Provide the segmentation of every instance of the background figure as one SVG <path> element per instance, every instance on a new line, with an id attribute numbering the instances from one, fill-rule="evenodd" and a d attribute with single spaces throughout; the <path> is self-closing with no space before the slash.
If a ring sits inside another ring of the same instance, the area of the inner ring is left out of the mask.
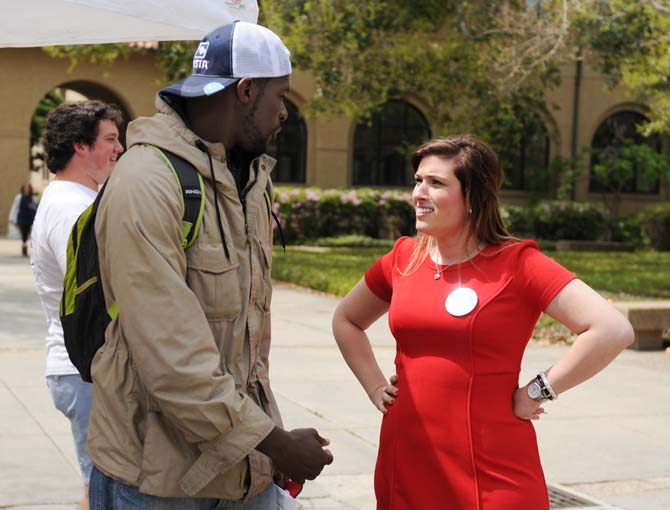
<path id="1" fill-rule="evenodd" d="M 28 256 L 27 245 L 28 240 L 34 220 L 37 208 L 37 202 L 34 197 L 32 185 L 29 183 L 25 183 L 21 188 L 19 197 L 18 209 L 16 217 L 16 223 L 20 231 L 22 243 L 22 256 Z"/>
<path id="2" fill-rule="evenodd" d="M 390 252 L 377 261 L 339 305 L 333 318 L 333 332 L 343 356 L 376 407 L 384 413 L 375 477 L 375 489 L 378 510 L 420 510 L 433 508 L 437 500 L 443 509 L 517 510 L 521 509 L 548 510 L 548 495 L 531 420 L 537 420 L 544 412 L 543 403 L 599 372 L 634 340 L 631 325 L 607 301 L 561 266 L 541 253 L 535 242 L 516 239 L 507 232 L 500 215 L 499 190 L 505 178 L 496 155 L 486 144 L 471 136 L 456 136 L 429 142 L 418 148 L 412 158 L 416 181 L 412 198 L 416 213 L 417 238 L 400 238 Z M 560 360 L 520 389 L 518 380 L 523 353 L 542 310 L 578 334 L 573 346 Z M 374 356 L 365 330 L 386 311 L 397 344 L 396 373 L 387 381 Z"/>
<path id="3" fill-rule="evenodd" d="M 18 220 L 18 212 L 22 194 L 21 190 L 22 190 L 23 186 L 22 186 L 20 191 L 16 195 L 13 200 L 12 205 L 9 212 L 8 219 L 8 233 L 7 235 L 8 239 L 20 239 L 21 237 L 17 222 Z"/>
<path id="4" fill-rule="evenodd" d="M 87 449 L 95 465 L 91 477 L 91 505 L 105 510 L 176 509 L 203 509 L 294 510 L 302 506 L 283 489 L 287 477 L 300 484 L 317 476 L 333 457 L 315 429 L 284 430 L 269 377 L 272 230 L 270 173 L 276 162 L 265 154 L 268 142 L 278 134 L 288 114 L 283 100 L 289 91 L 290 53 L 276 34 L 259 25 L 237 21 L 208 33 L 196 48 L 191 76 L 158 92 L 156 115 L 134 120 L 127 129 L 128 152 L 120 162 L 100 200 L 95 225 L 100 257 L 100 279 L 107 304 L 115 303 L 119 312 L 107 327 L 105 343 L 96 354 L 91 366 L 94 394 Z M 180 189 L 159 147 L 170 152 L 196 171 L 205 200 L 195 242 L 186 247 L 183 220 L 186 197 L 196 196 L 200 211 L 200 186 Z"/>
<path id="5" fill-rule="evenodd" d="M 47 337 L 46 380 L 56 408 L 70 420 L 73 437 L 84 484 L 84 493 L 79 509 L 88 509 L 88 487 L 92 466 L 91 460 L 86 452 L 86 441 L 92 398 L 92 385 L 83 381 L 74 365 L 70 362 L 65 346 L 59 312 L 59 303 L 63 290 L 67 247 L 73 225 L 79 216 L 95 199 L 99 187 L 111 173 L 123 148 L 119 142 L 119 127 L 123 121 L 121 112 L 114 107 L 99 101 L 61 104 L 47 116 L 43 138 L 47 166 L 55 176 L 44 190 L 33 228 L 32 257 L 36 286 L 47 319 L 48 329 Z"/>

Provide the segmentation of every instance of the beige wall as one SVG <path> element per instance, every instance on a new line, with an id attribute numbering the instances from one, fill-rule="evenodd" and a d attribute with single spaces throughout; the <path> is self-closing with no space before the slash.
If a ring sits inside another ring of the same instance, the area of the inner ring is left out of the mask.
<path id="1" fill-rule="evenodd" d="M 72 88 L 90 97 L 101 94 L 103 99 L 116 98 L 132 117 L 152 114 L 154 110 L 154 94 L 160 84 L 161 74 L 153 56 L 147 55 L 120 59 L 111 66 L 96 66 L 82 62 L 69 74 L 67 61 L 51 58 L 38 48 L 0 49 L 0 96 L 2 100 L 2 115 L 0 119 L 0 153 L 2 157 L 0 169 L 3 185 L 0 189 L 0 233 L 5 231 L 9 207 L 21 184 L 29 178 L 29 124 L 37 102 L 51 89 L 61 86 Z M 355 120 L 347 117 L 318 118 L 305 118 L 307 130 L 307 185 L 326 187 L 345 187 L 351 182 Z M 632 108 L 644 113 L 644 105 L 632 103 L 623 90 L 608 91 L 602 78 L 585 62 L 582 77 L 578 126 L 578 149 L 589 144 L 599 124 L 609 114 L 622 109 Z M 570 157 L 575 66 L 571 64 L 563 67 L 561 86 L 547 93 L 548 101 L 559 107 L 551 112 L 551 118 L 547 119 L 549 131 L 554 134 L 550 154 Z M 308 73 L 298 70 L 292 77 L 289 98 L 303 112 L 307 101 L 316 92 L 313 77 Z M 632 212 L 652 203 L 670 198 L 665 191 L 656 196 L 632 195 L 624 197 L 623 212 Z M 600 200 L 600 196 L 588 194 L 588 175 L 583 174 L 578 182 L 576 198 L 582 200 Z M 517 204 L 528 203 L 529 196 L 526 192 L 506 191 L 503 195 L 504 201 Z M 424 112 L 420 99 L 413 99 L 411 103 Z"/>
<path id="2" fill-rule="evenodd" d="M 577 150 L 579 154 L 583 147 L 589 147 L 596 131 L 600 125 L 609 115 L 622 110 L 633 110 L 644 114 L 648 109 L 644 104 L 633 101 L 623 88 L 610 90 L 600 74 L 586 61 L 582 66 L 577 127 Z M 555 89 L 548 91 L 547 98 L 549 103 L 559 107 L 551 112 L 558 132 L 558 140 L 552 143 L 551 155 L 559 155 L 567 158 L 571 158 L 571 151 L 573 120 L 573 110 L 576 64 L 564 65 L 561 71 L 562 83 Z M 663 190 L 657 195 L 627 194 L 623 195 L 622 214 L 636 212 L 649 205 L 669 198 L 668 193 Z M 589 171 L 584 171 L 577 180 L 576 200 L 601 201 L 601 195 L 589 193 Z M 588 168 L 588 160 L 581 162 Z"/>
<path id="3" fill-rule="evenodd" d="M 44 95 L 55 87 L 66 86 L 91 97 L 92 93 L 102 93 L 101 99 L 115 98 L 133 116 L 151 114 L 153 110 L 153 97 L 161 75 L 154 58 L 146 56 L 135 56 L 127 60 L 121 59 L 111 66 L 95 66 L 85 63 L 79 64 L 72 72 L 68 73 L 69 62 L 51 58 L 39 48 L 2 48 L 0 52 L 0 96 L 2 100 L 0 122 L 0 152 L 2 159 L 0 165 L 0 175 L 3 184 L 0 188 L 0 232 L 6 232 L 7 218 L 12 199 L 18 191 L 21 184 L 30 179 L 29 164 L 29 139 L 30 121 L 38 102 Z"/>
<path id="4" fill-rule="evenodd" d="M 351 182 L 353 155 L 353 143 L 356 120 L 344 117 L 307 119 L 308 153 L 307 184 L 325 187 L 347 187 Z M 617 111 L 630 109 L 644 113 L 646 109 L 645 105 L 633 102 L 623 89 L 609 90 L 601 76 L 586 62 L 582 67 L 579 113 L 577 121 L 577 150 L 590 145 L 595 132 L 602 121 L 609 115 Z M 549 157 L 560 156 L 570 159 L 572 141 L 575 64 L 571 63 L 562 67 L 562 82 L 560 86 L 547 92 L 548 102 L 556 108 L 550 106 L 550 118 L 546 119 L 548 130 L 552 136 Z M 623 196 L 622 213 L 635 212 L 651 204 L 670 198 L 667 192 L 662 191 L 656 196 L 630 194 Z M 314 86 L 310 74 L 297 72 L 292 78 L 292 87 L 302 100 L 314 94 Z M 589 176 L 586 170 L 577 180 L 576 200 L 601 201 L 600 195 L 588 193 Z M 505 190 L 502 199 L 508 203 L 523 205 L 529 202 L 531 194 L 521 191 Z M 426 115 L 426 110 L 419 99 L 411 99 L 411 103 Z M 300 107 L 300 102 L 295 103 Z"/>

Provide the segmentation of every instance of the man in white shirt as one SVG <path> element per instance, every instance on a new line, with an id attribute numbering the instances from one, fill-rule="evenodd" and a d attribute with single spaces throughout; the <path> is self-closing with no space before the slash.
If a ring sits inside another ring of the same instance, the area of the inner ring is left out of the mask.
<path id="1" fill-rule="evenodd" d="M 92 464 L 85 448 L 93 390 L 92 385 L 83 381 L 74 365 L 70 362 L 64 343 L 63 332 L 59 316 L 59 302 L 63 291 L 67 246 L 72 227 L 79 216 L 94 200 L 99 188 L 110 174 L 123 148 L 119 141 L 119 128 L 123 120 L 121 112 L 115 107 L 99 101 L 62 104 L 48 115 L 43 136 L 47 167 L 56 175 L 44 191 L 34 221 L 32 235 L 32 265 L 38 293 L 46 315 L 48 330 L 46 338 L 47 357 L 46 362 L 46 380 L 56 408 L 69 418 L 84 484 L 84 495 L 79 505 L 80 510 L 88 510 L 88 485 Z"/>

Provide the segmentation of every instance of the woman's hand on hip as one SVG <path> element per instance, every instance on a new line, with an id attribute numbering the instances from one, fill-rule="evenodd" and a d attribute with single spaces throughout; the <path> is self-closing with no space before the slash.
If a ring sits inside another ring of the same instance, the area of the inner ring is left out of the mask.
<path id="1" fill-rule="evenodd" d="M 375 406 L 383 414 L 387 413 L 386 405 L 393 405 L 398 394 L 398 389 L 396 385 L 398 380 L 398 376 L 394 374 L 389 378 L 389 383 L 378 386 L 372 393 L 370 397 L 371 400 Z"/>
<path id="2" fill-rule="evenodd" d="M 547 414 L 542 406 L 542 403 L 529 397 L 528 394 L 527 386 L 516 389 L 513 395 L 513 412 L 517 418 L 525 420 L 539 420 L 542 414 Z"/>

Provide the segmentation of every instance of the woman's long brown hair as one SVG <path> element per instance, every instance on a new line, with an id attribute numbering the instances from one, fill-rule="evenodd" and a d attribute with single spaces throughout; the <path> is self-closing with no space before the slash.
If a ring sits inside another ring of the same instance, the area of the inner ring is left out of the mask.
<path id="1" fill-rule="evenodd" d="M 504 174 L 495 151 L 482 141 L 473 135 L 460 135 L 435 139 L 425 143 L 416 149 L 411 159 L 412 169 L 416 172 L 422 159 L 432 155 L 451 160 L 454 165 L 454 174 L 460 182 L 466 208 L 469 212 L 469 234 L 466 244 L 472 236 L 485 245 L 499 245 L 507 241 L 518 241 L 519 239 L 511 235 L 504 224 L 501 214 L 499 193 L 504 180 Z M 417 233 L 417 243 L 404 274 L 410 274 L 418 269 L 435 245 L 435 238 L 421 233 Z"/>

